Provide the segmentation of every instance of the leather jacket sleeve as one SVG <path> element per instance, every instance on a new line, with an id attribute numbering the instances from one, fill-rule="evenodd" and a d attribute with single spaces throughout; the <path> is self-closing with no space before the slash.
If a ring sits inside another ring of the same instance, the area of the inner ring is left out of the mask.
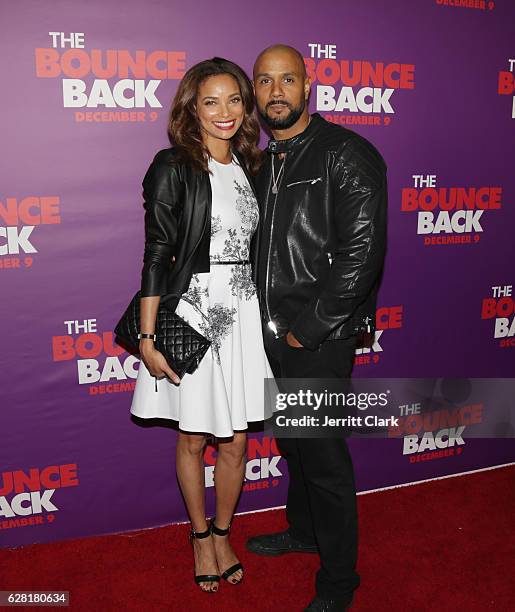
<path id="1" fill-rule="evenodd" d="M 335 240 L 329 276 L 319 292 L 300 313 L 289 330 L 307 349 L 316 350 L 333 329 L 347 321 L 366 298 L 377 281 L 382 268 L 386 241 L 386 212 L 387 196 L 386 165 L 376 149 L 364 139 L 355 137 L 347 142 L 335 161 L 332 172 L 334 206 Z"/>
<path id="2" fill-rule="evenodd" d="M 160 157 L 159 152 L 149 168 L 143 180 L 143 188 L 145 215 L 145 239 L 144 262 L 141 281 L 141 296 L 145 297 L 165 295 L 167 291 L 166 287 L 168 274 L 176 248 L 180 211 L 181 184 L 178 174 L 178 169 L 176 165 Z"/>

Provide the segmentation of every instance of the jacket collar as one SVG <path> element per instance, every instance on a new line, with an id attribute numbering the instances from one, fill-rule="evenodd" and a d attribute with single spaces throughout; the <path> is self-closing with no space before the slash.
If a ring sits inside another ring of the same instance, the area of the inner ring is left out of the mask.
<path id="1" fill-rule="evenodd" d="M 278 153 L 284 153 L 291 150 L 304 143 L 317 132 L 323 120 L 321 116 L 317 113 L 312 113 L 310 122 L 304 131 L 289 139 L 279 140 L 270 139 L 267 147 L 267 151 L 275 154 Z"/>

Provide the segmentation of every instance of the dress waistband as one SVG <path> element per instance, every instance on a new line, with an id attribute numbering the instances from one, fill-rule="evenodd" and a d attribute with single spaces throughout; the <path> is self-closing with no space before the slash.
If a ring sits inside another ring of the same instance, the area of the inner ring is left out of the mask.
<path id="1" fill-rule="evenodd" d="M 231 261 L 223 260 L 215 261 L 210 261 L 210 265 L 241 265 L 250 264 L 250 260 L 229 260 Z"/>

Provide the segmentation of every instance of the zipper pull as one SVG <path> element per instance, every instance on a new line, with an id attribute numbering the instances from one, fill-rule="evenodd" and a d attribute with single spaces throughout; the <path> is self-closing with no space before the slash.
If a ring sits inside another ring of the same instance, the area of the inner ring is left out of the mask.
<path id="1" fill-rule="evenodd" d="M 277 329 L 275 323 L 271 320 L 269 320 L 267 324 L 270 330 L 271 329 L 274 334 L 274 335 L 277 340 L 278 336 Z"/>

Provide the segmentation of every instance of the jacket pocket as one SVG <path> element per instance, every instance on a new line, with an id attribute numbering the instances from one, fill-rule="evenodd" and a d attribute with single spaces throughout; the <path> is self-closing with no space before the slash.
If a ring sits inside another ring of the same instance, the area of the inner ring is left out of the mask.
<path id="1" fill-rule="evenodd" d="M 309 184 L 313 185 L 319 182 L 322 182 L 322 177 L 314 177 L 316 178 L 307 179 L 294 182 L 290 183 L 286 185 L 287 188 L 291 187 L 295 185 L 304 184 Z"/>

